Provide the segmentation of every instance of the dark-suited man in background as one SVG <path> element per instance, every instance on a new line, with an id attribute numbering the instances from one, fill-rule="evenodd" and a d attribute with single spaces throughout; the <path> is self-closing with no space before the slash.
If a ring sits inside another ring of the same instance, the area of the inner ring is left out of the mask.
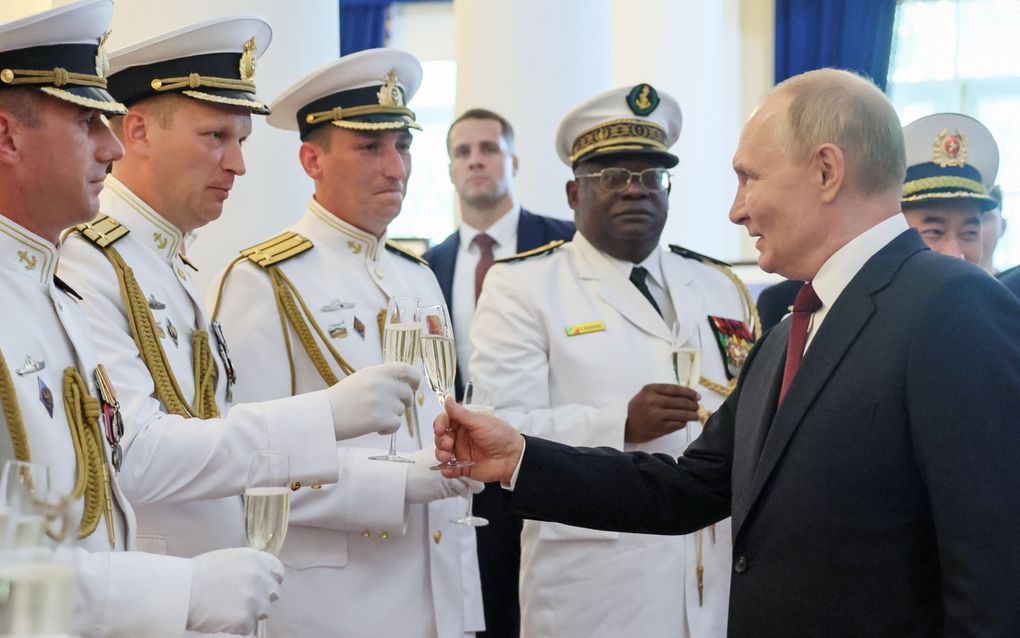
<path id="1" fill-rule="evenodd" d="M 449 171 L 458 196 L 462 218 L 462 225 L 443 241 L 424 254 L 437 278 L 451 314 L 456 337 L 458 366 L 456 385 L 458 398 L 462 395 L 472 349 L 468 335 L 482 281 L 493 260 L 536 248 L 555 240 L 570 240 L 576 230 L 572 222 L 537 215 L 522 208 L 514 196 L 513 179 L 518 169 L 518 159 L 514 152 L 514 132 L 509 122 L 499 114 L 485 109 L 470 109 L 455 120 L 448 133 Z M 518 581 L 521 521 L 500 514 L 498 486 L 490 486 L 474 499 L 474 512 L 490 520 L 490 526 L 476 529 L 487 631 L 479 635 L 492 638 L 517 637 L 519 624 Z"/>
<path id="2" fill-rule="evenodd" d="M 435 425 L 442 460 L 456 443 L 457 458 L 473 458 L 475 465 L 462 471 L 476 479 L 514 482 L 509 509 L 526 517 L 621 531 L 685 533 L 732 513 L 734 546 L 729 632 L 730 636 L 1020 636 L 1020 547 L 1014 539 L 1020 516 L 1020 392 L 1020 302 L 975 265 L 931 252 L 898 211 L 905 167 L 903 140 L 893 107 L 875 86 L 847 72 L 828 69 L 802 74 L 779 85 L 758 108 L 745 127 L 733 162 L 740 183 L 729 217 L 756 238 L 761 268 L 810 283 L 799 294 L 793 313 L 760 341 L 746 362 L 739 385 L 682 458 L 569 447 L 520 435 L 494 418 L 470 415 L 450 401 Z"/>

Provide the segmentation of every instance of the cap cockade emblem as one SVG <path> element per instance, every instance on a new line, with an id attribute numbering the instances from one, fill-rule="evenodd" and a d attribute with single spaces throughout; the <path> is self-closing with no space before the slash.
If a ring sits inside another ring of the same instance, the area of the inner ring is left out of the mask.
<path id="1" fill-rule="evenodd" d="M 105 77 L 110 67 L 108 54 L 105 48 L 105 44 L 111 32 L 109 29 L 100 37 L 95 61 L 96 65 L 96 74 L 100 77 Z"/>
<path id="2" fill-rule="evenodd" d="M 244 50 L 240 59 L 239 65 L 240 79 L 245 81 L 249 81 L 253 79 L 255 74 L 256 60 L 256 55 L 257 47 L 254 35 L 244 43 Z"/>
<path id="3" fill-rule="evenodd" d="M 968 156 L 967 140 L 957 128 L 952 134 L 945 128 L 936 138 L 933 144 L 932 162 L 941 167 L 954 166 L 961 167 L 966 165 Z"/>
<path id="4" fill-rule="evenodd" d="M 377 95 L 380 106 L 399 107 L 404 106 L 402 90 L 397 85 L 398 79 L 395 71 L 391 71 L 383 78 L 384 83 L 380 88 Z"/>

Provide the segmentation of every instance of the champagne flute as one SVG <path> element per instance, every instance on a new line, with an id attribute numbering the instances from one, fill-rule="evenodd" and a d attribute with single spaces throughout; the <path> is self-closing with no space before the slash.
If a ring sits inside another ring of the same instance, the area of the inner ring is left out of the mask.
<path id="1" fill-rule="evenodd" d="M 289 457 L 286 453 L 268 450 L 255 450 L 251 456 L 244 498 L 245 524 L 246 539 L 249 547 L 255 549 L 277 555 L 282 547 L 288 527 L 290 482 Z M 265 638 L 267 634 L 265 619 L 257 619 L 255 638 Z"/>
<path id="2" fill-rule="evenodd" d="M 45 544 L 46 534 L 59 543 L 67 534 L 71 499 L 69 494 L 61 494 L 52 490 L 48 466 L 37 463 L 9 460 L 5 464 L 0 484 L 0 505 L 4 510 L 1 548 L 6 552 L 0 565 L 0 635 L 41 635 L 68 636 L 78 593 L 76 571 L 72 555 Z M 56 532 L 52 526 L 55 521 L 58 525 Z"/>
<path id="3" fill-rule="evenodd" d="M 494 392 L 490 387 L 471 380 L 466 386 L 463 402 L 463 407 L 470 411 L 482 414 L 494 415 Z M 467 507 L 465 515 L 454 521 L 455 523 L 474 527 L 480 527 L 488 525 L 489 521 L 483 517 L 473 516 L 473 494 L 469 493 L 467 497 Z"/>
<path id="4" fill-rule="evenodd" d="M 418 321 L 418 298 L 403 296 L 393 296 L 389 302 L 383 336 L 383 353 L 385 362 L 400 362 L 416 366 L 420 357 L 420 337 L 421 331 Z M 373 460 L 406 463 L 413 463 L 413 460 L 396 454 L 397 431 L 391 435 L 387 454 L 368 457 Z M 414 401 L 409 409 L 413 423 L 418 427 Z"/>
<path id="5" fill-rule="evenodd" d="M 421 341 L 422 357 L 428 381 L 442 408 L 446 398 L 454 387 L 457 361 L 451 321 L 446 306 L 442 304 L 419 307 L 419 314 L 422 333 Z M 470 461 L 459 461 L 453 456 L 449 461 L 431 466 L 431 470 L 439 470 L 470 466 L 474 463 Z"/>

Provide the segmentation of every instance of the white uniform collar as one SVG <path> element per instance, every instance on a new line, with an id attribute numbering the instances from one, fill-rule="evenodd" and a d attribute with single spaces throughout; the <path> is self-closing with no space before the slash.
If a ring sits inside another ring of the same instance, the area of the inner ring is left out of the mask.
<path id="1" fill-rule="evenodd" d="M 483 231 L 472 226 L 463 220 L 459 229 L 460 244 L 465 247 L 470 246 L 476 237 L 483 232 L 496 240 L 497 245 L 504 246 L 511 244 L 511 252 L 517 252 L 516 244 L 518 227 L 520 215 L 520 205 L 515 202 L 511 208 L 487 229 Z"/>
<path id="2" fill-rule="evenodd" d="M 34 233 L 5 217 L 0 216 L 0 264 L 7 269 L 47 286 L 52 282 L 58 255 L 56 246 Z"/>
<path id="3" fill-rule="evenodd" d="M 578 231 L 572 241 L 580 250 L 596 259 L 601 259 L 612 269 L 620 273 L 625 279 L 629 279 L 632 269 L 637 266 L 641 266 L 645 268 L 653 280 L 663 289 L 667 289 L 664 278 L 661 262 L 662 249 L 657 246 L 640 264 L 635 264 L 628 261 L 617 259 L 597 249 Z"/>
<path id="4" fill-rule="evenodd" d="M 372 235 L 344 221 L 326 209 L 312 197 L 308 205 L 308 210 L 311 214 L 307 216 L 321 230 L 326 231 L 322 239 L 329 241 L 331 237 L 335 237 L 330 246 L 331 249 L 348 256 L 371 263 L 378 263 L 386 238 L 386 233 L 378 239 Z"/>
<path id="5" fill-rule="evenodd" d="M 126 227 L 141 244 L 150 248 L 169 262 L 178 255 L 183 238 L 183 234 L 175 225 L 168 221 L 134 194 L 128 187 L 111 175 L 107 175 L 105 186 L 100 196 L 100 212 L 113 218 Z"/>

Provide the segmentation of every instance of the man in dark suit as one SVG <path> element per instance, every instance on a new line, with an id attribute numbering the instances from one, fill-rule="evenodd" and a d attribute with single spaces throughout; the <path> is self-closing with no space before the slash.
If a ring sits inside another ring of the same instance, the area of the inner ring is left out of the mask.
<path id="1" fill-rule="evenodd" d="M 450 311 L 456 338 L 458 367 L 456 385 L 458 399 L 462 394 L 465 381 L 469 380 L 468 366 L 472 348 L 468 337 L 477 299 L 486 273 L 493 260 L 542 246 L 554 240 L 570 241 L 576 229 L 572 222 L 536 215 L 522 208 L 514 197 L 513 180 L 518 168 L 518 159 L 514 152 L 514 132 L 509 122 L 499 114 L 485 109 L 470 109 L 456 119 L 449 129 L 447 143 L 450 160 L 450 178 L 457 191 L 462 219 L 461 227 L 423 255 L 436 275 Z M 473 500 L 475 513 L 489 520 L 490 525 L 478 529 L 477 539 L 487 631 L 479 635 L 491 638 L 517 637 L 519 629 L 518 581 L 521 521 L 501 514 L 499 486 L 489 486 Z"/>
<path id="2" fill-rule="evenodd" d="M 729 636 L 1020 636 L 1020 546 L 1014 538 L 1020 519 L 1020 320 L 1020 302 L 973 264 L 931 252 L 898 211 L 905 166 L 903 140 L 893 107 L 874 85 L 850 73 L 828 69 L 802 74 L 779 85 L 755 111 L 745 128 L 733 161 L 740 183 L 729 217 L 756 238 L 762 269 L 805 281 L 792 313 L 759 342 L 746 361 L 738 387 L 705 427 L 705 433 L 680 458 L 569 447 L 522 436 L 493 418 L 473 417 L 451 403 L 434 424 L 442 461 L 455 446 L 458 457 L 476 461 L 462 472 L 477 479 L 502 481 L 511 485 L 510 510 L 526 517 L 621 531 L 685 533 L 732 513 L 734 537 Z"/>

